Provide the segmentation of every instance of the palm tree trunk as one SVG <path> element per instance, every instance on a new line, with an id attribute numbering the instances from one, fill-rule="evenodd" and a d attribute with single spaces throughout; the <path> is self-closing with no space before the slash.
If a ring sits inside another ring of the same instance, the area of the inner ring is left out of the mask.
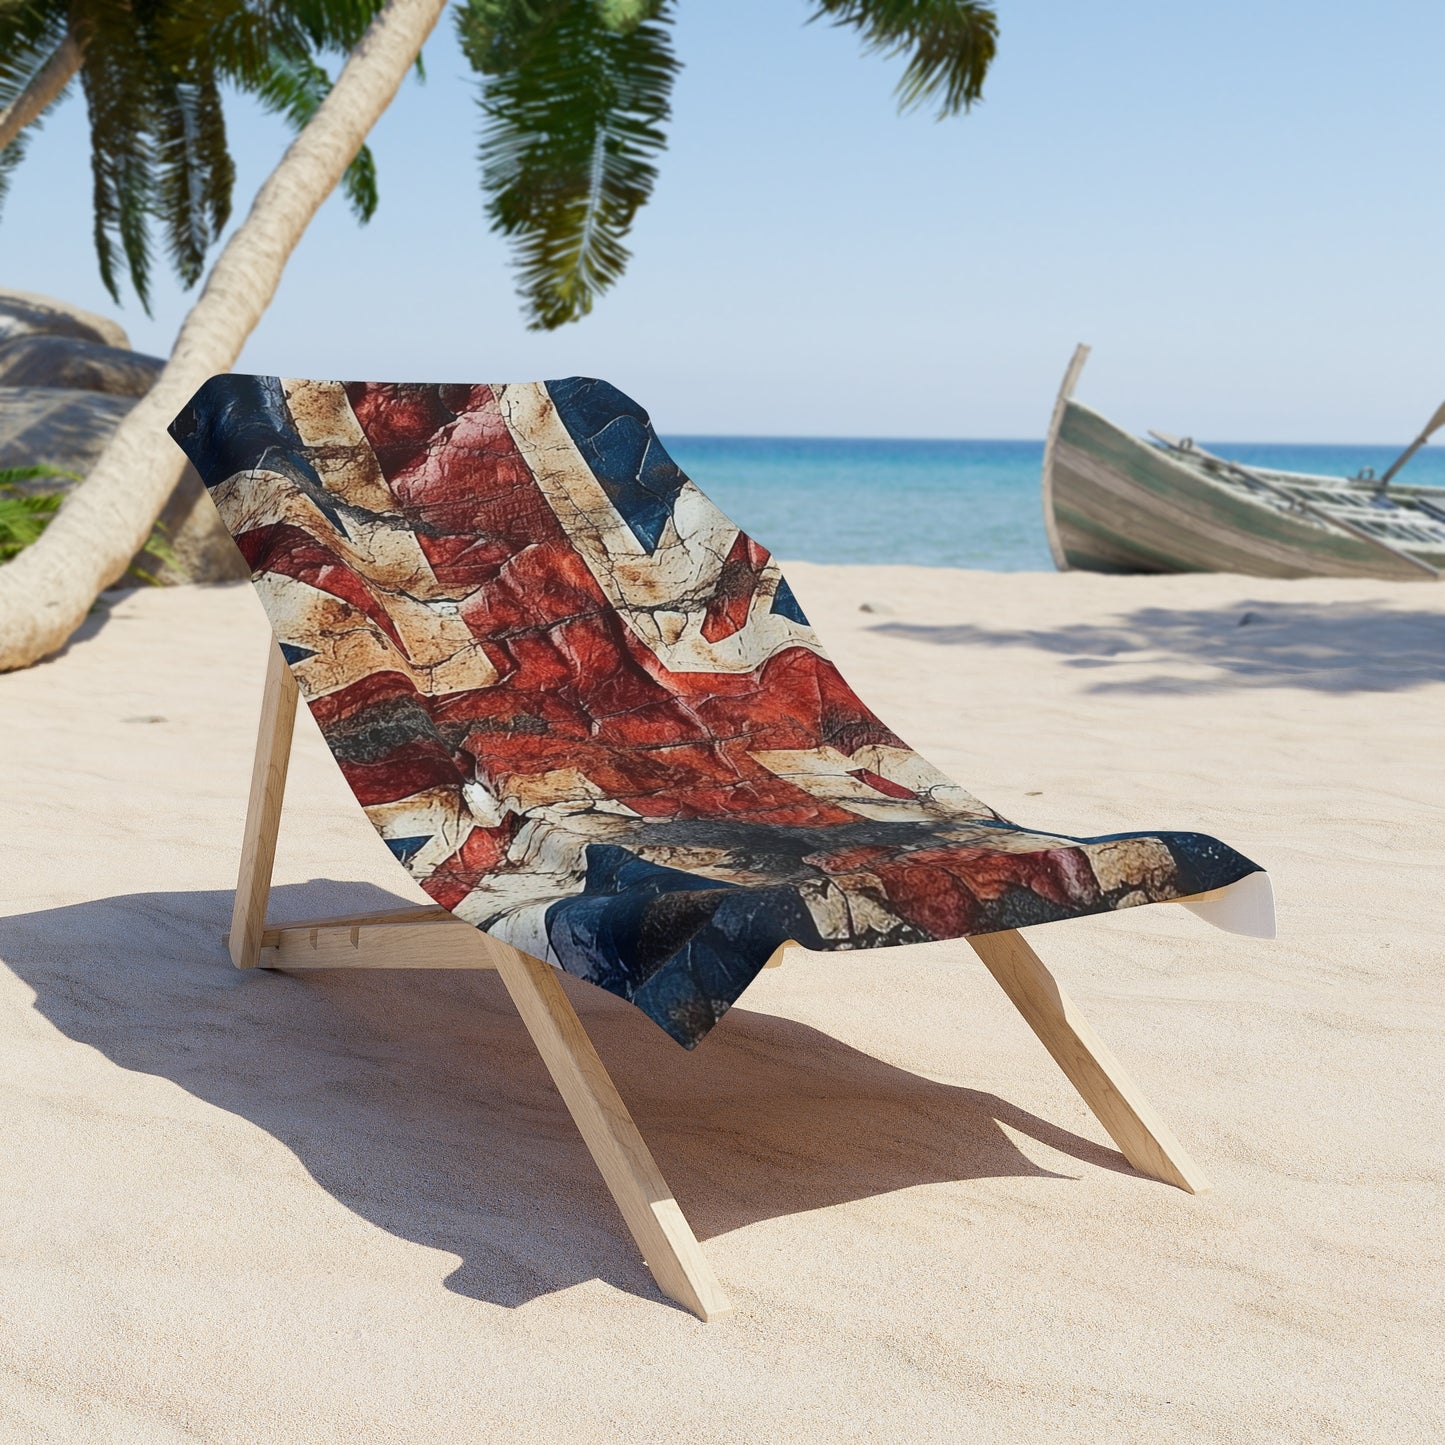
<path id="1" fill-rule="evenodd" d="M 0 671 L 27 666 L 63 645 L 86 615 L 98 592 L 120 577 L 147 536 L 180 475 L 185 460 L 166 432 L 167 424 L 207 377 L 229 369 L 274 295 L 286 263 L 310 221 L 393 98 L 448 0 L 389 0 L 348 59 L 334 87 L 258 193 L 247 218 L 228 241 L 207 280 L 203 293 L 184 321 L 168 363 L 153 386 L 121 422 L 84 484 L 75 490 L 38 541 L 0 568 Z"/>
<path id="2" fill-rule="evenodd" d="M 81 67 L 83 50 L 72 34 L 68 34 L 11 105 L 0 114 L 0 151 L 4 150 L 22 131 L 41 115 L 60 94 Z"/>

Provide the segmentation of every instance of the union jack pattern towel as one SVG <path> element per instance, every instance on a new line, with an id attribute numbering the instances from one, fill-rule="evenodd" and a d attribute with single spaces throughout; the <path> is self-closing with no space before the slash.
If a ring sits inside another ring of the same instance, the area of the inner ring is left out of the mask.
<path id="1" fill-rule="evenodd" d="M 642 409 L 606 382 L 587 379 L 504 385 L 337 383 L 226 374 L 207 381 L 172 425 L 246 559 L 287 661 L 344 774 L 385 844 L 436 903 L 490 934 L 633 1002 L 685 1047 L 695 1046 L 785 940 L 816 950 L 868 948 L 983 933 L 1191 895 L 1235 882 L 1258 866 L 1203 834 L 1172 832 L 1071 839 L 1011 825 L 920 757 L 861 702 L 831 663 L 772 556 L 728 520 L 667 456 Z"/>

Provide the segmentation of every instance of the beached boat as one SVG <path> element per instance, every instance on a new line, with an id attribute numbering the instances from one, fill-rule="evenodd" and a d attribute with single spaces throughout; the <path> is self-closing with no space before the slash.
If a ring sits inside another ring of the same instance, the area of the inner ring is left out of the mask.
<path id="1" fill-rule="evenodd" d="M 1380 478 L 1319 476 L 1248 466 L 1213 455 L 1191 440 L 1150 432 L 1152 442 L 1137 438 L 1071 398 L 1089 348 L 1080 345 L 1072 359 L 1057 400 L 1045 448 L 1043 475 L 1044 522 L 1057 567 L 1108 572 L 1180 572 L 1223 571 L 1273 577 L 1350 576 L 1437 581 L 1445 570 L 1445 489 L 1396 484 L 1394 474 L 1445 421 L 1443 405 L 1418 438 Z"/>

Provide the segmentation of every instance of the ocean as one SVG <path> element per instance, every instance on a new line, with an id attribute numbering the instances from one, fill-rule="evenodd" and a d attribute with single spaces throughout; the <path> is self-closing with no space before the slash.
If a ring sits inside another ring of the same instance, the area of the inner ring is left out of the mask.
<path id="1" fill-rule="evenodd" d="M 1053 569 L 1040 514 L 1041 441 L 923 440 L 678 436 L 663 439 L 681 468 L 741 527 L 780 558 L 829 563 L 898 563 L 1008 571 Z M 1349 477 L 1367 466 L 1381 473 L 1401 447 L 1204 442 L 1209 450 L 1250 464 Z M 1427 445 L 1401 474 L 1401 481 L 1445 487 L 1445 447 Z"/>

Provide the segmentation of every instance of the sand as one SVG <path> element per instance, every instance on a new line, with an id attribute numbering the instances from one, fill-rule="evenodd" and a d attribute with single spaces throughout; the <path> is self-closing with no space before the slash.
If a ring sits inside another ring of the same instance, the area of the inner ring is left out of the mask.
<path id="1" fill-rule="evenodd" d="M 267 630 L 248 586 L 126 593 L 56 660 L 0 680 L 0 1440 L 109 1442 L 786 1441 L 1409 1441 L 1442 1437 L 1442 825 L 1445 815 L 1445 587 L 1204 577 L 1140 579 L 793 566 L 796 590 L 861 694 L 918 748 L 1009 817 L 1068 833 L 1169 826 L 1214 832 L 1271 869 L 1279 900 L 1279 941 L 1237 939 L 1171 906 L 1036 929 L 1031 939 L 1216 1184 L 1196 1198 L 1133 1174 L 966 946 L 950 943 L 854 957 L 797 955 L 759 980 L 695 1055 L 685 1054 L 635 1011 L 580 983 L 568 987 L 738 1310 L 706 1326 L 660 1297 L 492 974 L 238 974 L 219 946 L 236 865 Z M 420 897 L 355 808 L 308 719 L 300 730 L 281 838 L 272 916 L 314 916 Z"/>

